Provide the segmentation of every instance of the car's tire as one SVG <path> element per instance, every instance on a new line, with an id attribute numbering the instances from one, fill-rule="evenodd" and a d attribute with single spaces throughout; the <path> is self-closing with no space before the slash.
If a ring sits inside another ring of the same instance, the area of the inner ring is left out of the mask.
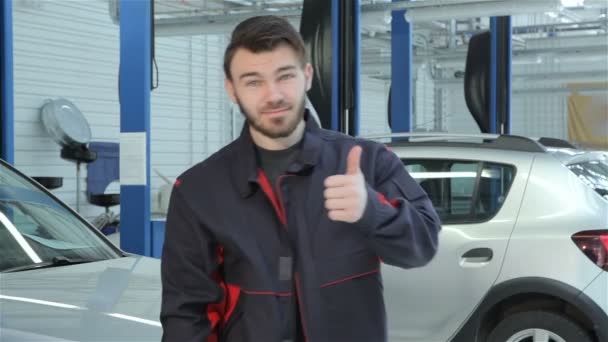
<path id="1" fill-rule="evenodd" d="M 549 334 L 549 341 L 554 342 L 560 341 L 571 342 L 593 342 L 585 330 L 572 320 L 555 312 L 538 310 L 536 311 L 526 311 L 513 314 L 506 317 L 493 329 L 488 337 L 487 342 L 532 342 L 536 341 L 533 337 L 534 331 L 542 333 Z"/>

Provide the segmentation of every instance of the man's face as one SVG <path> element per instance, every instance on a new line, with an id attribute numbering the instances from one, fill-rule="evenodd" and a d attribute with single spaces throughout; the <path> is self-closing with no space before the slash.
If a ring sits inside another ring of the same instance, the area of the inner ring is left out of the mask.
<path id="1" fill-rule="evenodd" d="M 226 89 L 232 101 L 238 105 L 249 123 L 251 128 L 272 139 L 287 137 L 291 135 L 301 121 L 304 113 L 306 91 L 310 89 L 312 77 L 312 67 L 307 63 L 303 68 L 294 50 L 289 45 L 280 45 L 272 51 L 255 53 L 243 48 L 237 50 L 231 62 L 231 80 L 226 78 L 225 85 Z"/>

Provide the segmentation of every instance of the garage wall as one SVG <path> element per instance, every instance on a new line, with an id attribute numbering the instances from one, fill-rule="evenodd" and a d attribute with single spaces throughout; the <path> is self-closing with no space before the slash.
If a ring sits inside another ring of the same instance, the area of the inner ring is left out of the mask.
<path id="1" fill-rule="evenodd" d="M 226 42 L 224 36 L 195 36 L 191 37 L 170 37 L 157 38 L 156 52 L 159 71 L 159 88 L 153 91 L 151 97 L 151 188 L 153 200 L 152 210 L 155 210 L 155 194 L 162 185 L 166 183 L 157 172 L 172 180 L 191 166 L 203 160 L 232 140 L 232 115 L 223 86 L 223 77 L 222 60 Z"/>
<path id="2" fill-rule="evenodd" d="M 440 123 L 438 118 L 436 118 L 436 112 L 435 83 L 431 74 L 429 65 L 425 63 L 418 66 L 417 67 L 415 72 L 413 100 L 413 108 L 414 112 L 413 119 L 413 131 L 432 131 L 439 127 Z"/>
<path id="3" fill-rule="evenodd" d="M 388 125 L 387 117 L 389 82 L 365 76 L 361 76 L 360 85 L 361 83 L 360 112 L 360 135 L 365 136 L 365 135 L 390 133 L 390 129 Z"/>
<path id="4" fill-rule="evenodd" d="M 513 70 L 515 90 L 513 96 L 512 110 L 513 118 L 512 133 L 530 136 L 544 136 L 568 139 L 567 118 L 568 113 L 567 100 L 571 92 L 568 88 L 568 83 L 605 82 L 608 77 L 608 47 L 606 43 L 606 36 L 583 38 L 567 38 L 530 40 L 527 45 L 528 49 L 567 48 L 567 54 L 546 55 L 539 58 L 537 62 L 514 65 Z M 591 46 L 600 48 L 593 54 L 586 53 L 585 49 Z M 548 91 L 538 92 L 541 88 L 561 88 Z M 532 77 L 521 77 L 528 74 Z M 608 89 L 604 89 L 603 93 L 607 93 Z"/>
<path id="5" fill-rule="evenodd" d="M 366 75 L 361 75 L 361 97 L 360 101 L 361 109 L 360 135 L 367 135 L 390 134 L 391 130 L 388 124 L 388 119 L 387 115 L 388 107 L 388 95 L 390 87 L 390 81 L 380 79 Z M 412 126 L 413 130 L 429 131 L 434 129 L 436 125 L 442 126 L 436 116 L 436 112 L 442 104 L 437 104 L 435 83 L 426 64 L 415 66 L 413 84 Z M 372 73 L 367 70 L 365 65 L 363 65 L 363 72 Z"/>
<path id="6" fill-rule="evenodd" d="M 563 37 L 543 38 L 548 34 L 540 32 L 526 36 L 525 40 L 519 39 L 513 42 L 514 49 L 521 51 L 522 49 L 540 51 L 544 49 L 564 49 L 562 53 L 541 53 L 539 57 L 528 54 L 513 56 L 512 133 L 520 135 L 553 137 L 567 139 L 567 100 L 570 93 L 568 83 L 604 82 L 608 77 L 608 49 L 606 36 L 592 36 L 584 38 L 575 37 L 571 38 Z M 470 115 L 465 103 L 463 82 L 441 85 L 448 95 L 445 109 L 442 113 L 447 123 L 447 131 L 455 133 L 478 133 L 479 129 Z M 530 16 L 514 16 L 513 25 L 532 25 L 549 24 L 559 21 L 544 14 Z M 592 54 L 585 51 L 590 47 L 596 50 Z M 582 93 L 593 94 L 594 92 L 583 91 Z M 603 89 L 605 94 L 608 89 Z"/>
<path id="7" fill-rule="evenodd" d="M 14 35 L 15 165 L 30 176 L 59 176 L 64 178 L 64 186 L 52 192 L 74 208 L 76 201 L 76 165 L 60 159 L 60 147 L 50 139 L 39 122 L 39 109 L 47 98 L 65 97 L 74 103 L 83 113 L 91 125 L 93 140 L 118 142 L 120 127 L 118 95 L 119 29 L 110 19 L 106 1 L 16 1 L 13 7 Z M 206 157 L 232 139 L 231 115 L 224 101 L 221 77 L 221 54 L 224 44 L 223 37 L 157 38 L 156 52 L 159 69 L 160 88 L 151 94 L 151 156 L 152 170 L 157 169 L 169 178 L 173 178 L 190 166 Z M 81 188 L 81 214 L 90 218 L 102 212 L 102 208 L 87 205 L 84 195 L 86 167 L 82 167 Z M 152 200 L 158 187 L 164 182 L 152 171 Z M 118 190 L 117 185 L 110 188 Z"/>
<path id="8" fill-rule="evenodd" d="M 39 121 L 39 109 L 44 103 L 45 99 L 63 97 L 71 101 L 83 112 L 90 124 L 94 139 L 102 141 L 118 141 L 119 127 L 119 108 L 117 96 L 117 77 L 119 54 L 119 30 L 111 21 L 105 3 L 96 1 L 85 2 L 75 1 L 52 2 L 48 1 L 16 1 L 13 8 L 14 38 L 15 155 L 15 165 L 31 176 L 53 176 L 65 178 L 63 187 L 52 192 L 75 208 L 76 198 L 76 165 L 60 158 L 60 147 L 47 135 Z M 86 216 L 93 216 L 102 210 L 84 204 L 80 211 Z M 86 167 L 82 166 L 81 188 L 85 188 Z M 81 203 L 86 204 L 85 197 L 81 195 Z"/>

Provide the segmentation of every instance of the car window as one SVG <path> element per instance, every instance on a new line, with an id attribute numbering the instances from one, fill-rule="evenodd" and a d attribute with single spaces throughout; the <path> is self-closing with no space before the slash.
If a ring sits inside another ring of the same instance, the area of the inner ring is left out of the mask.
<path id="1" fill-rule="evenodd" d="M 25 177 L 0 163 L 0 271 L 42 263 L 49 262 L 57 258 L 66 258 L 70 260 L 100 260 L 120 257 L 119 251 L 112 247 L 97 234 L 85 223 L 59 202 L 29 181 Z"/>
<path id="2" fill-rule="evenodd" d="M 403 162 L 407 170 L 425 191 L 428 195 L 443 223 L 447 224 L 483 222 L 492 218 L 499 210 L 506 198 L 509 189 L 514 178 L 515 170 L 513 166 L 500 164 L 474 161 L 428 159 L 404 159 Z"/>
<path id="3" fill-rule="evenodd" d="M 592 188 L 603 197 L 608 200 L 608 161 L 604 160 L 596 160 L 580 163 L 568 165 L 568 168 L 573 172 L 586 184 Z"/>

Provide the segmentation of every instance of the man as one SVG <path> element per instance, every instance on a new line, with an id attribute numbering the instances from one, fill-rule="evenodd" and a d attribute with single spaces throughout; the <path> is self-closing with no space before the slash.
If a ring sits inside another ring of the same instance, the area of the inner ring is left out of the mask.
<path id="1" fill-rule="evenodd" d="M 246 118 L 246 125 L 238 139 L 179 177 L 172 192 L 162 259 L 163 299 L 161 317 L 165 342 L 196 342 L 207 341 L 240 342 L 326 341 L 331 342 L 386 341 L 385 313 L 379 269 L 381 262 L 406 268 L 419 267 L 430 261 L 436 252 L 440 222 L 426 194 L 407 173 L 397 156 L 379 144 L 320 129 L 305 108 L 305 97 L 313 76 L 312 66 L 306 62 L 303 40 L 287 21 L 273 15 L 247 19 L 236 27 L 225 53 L 225 88 Z"/>

